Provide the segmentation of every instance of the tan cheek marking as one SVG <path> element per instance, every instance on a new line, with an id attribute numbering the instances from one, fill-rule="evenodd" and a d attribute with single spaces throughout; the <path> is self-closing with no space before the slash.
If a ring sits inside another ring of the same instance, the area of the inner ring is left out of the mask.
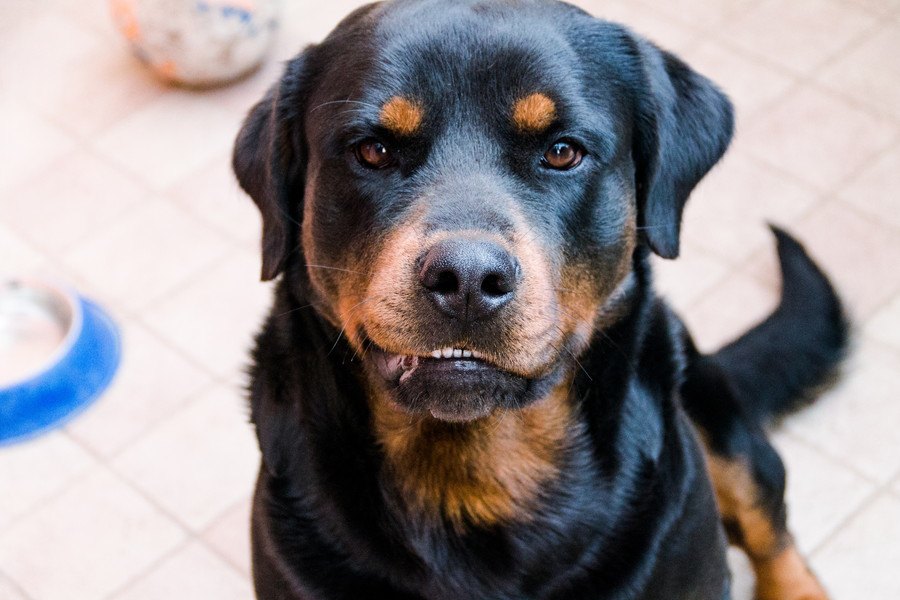
<path id="1" fill-rule="evenodd" d="M 546 398 L 516 412 L 499 411 L 480 421 L 466 424 L 447 424 L 428 418 L 417 418 L 398 410 L 376 390 L 370 390 L 376 434 L 390 468 L 387 472 L 410 511 L 415 514 L 447 519 L 458 531 L 470 525 L 487 526 L 501 522 L 530 520 L 542 487 L 559 474 L 558 464 L 569 440 L 577 434 L 568 397 L 569 381 L 559 386 Z"/>
<path id="2" fill-rule="evenodd" d="M 545 130 L 552 124 L 556 117 L 556 106 L 552 99 L 541 93 L 535 93 L 516 101 L 513 107 L 512 118 L 514 124 L 519 131 L 526 133 L 539 133 Z"/>
<path id="3" fill-rule="evenodd" d="M 392 98 L 382 107 L 380 115 L 380 121 L 383 126 L 398 135 L 403 136 L 410 136 L 415 134 L 419 130 L 424 116 L 422 108 L 416 103 L 404 97 L 396 96 Z"/>

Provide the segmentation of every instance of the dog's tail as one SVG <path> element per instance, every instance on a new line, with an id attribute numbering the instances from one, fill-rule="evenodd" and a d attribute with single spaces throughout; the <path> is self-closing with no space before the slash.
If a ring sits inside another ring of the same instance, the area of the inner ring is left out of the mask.
<path id="1" fill-rule="evenodd" d="M 782 229 L 771 225 L 777 241 L 782 278 L 781 304 L 766 319 L 715 353 L 704 358 L 715 364 L 726 377 L 742 405 L 761 424 L 783 416 L 813 400 L 816 392 L 832 379 L 846 353 L 849 339 L 849 324 L 840 300 L 828 279 L 807 254 L 802 245 Z"/>

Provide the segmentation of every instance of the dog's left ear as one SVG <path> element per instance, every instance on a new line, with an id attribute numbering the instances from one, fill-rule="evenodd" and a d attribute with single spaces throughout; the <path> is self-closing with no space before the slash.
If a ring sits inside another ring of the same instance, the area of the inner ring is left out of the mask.
<path id="1" fill-rule="evenodd" d="M 700 180 L 723 155 L 732 137 L 734 124 L 733 109 L 729 100 L 711 81 L 696 72 L 675 56 L 642 39 L 636 39 L 638 52 L 643 69 L 643 80 L 636 91 L 637 105 L 632 151 L 635 165 L 636 187 L 640 226 L 646 241 L 654 252 L 665 258 L 678 257 L 680 227 L 683 208 L 691 192 Z"/>

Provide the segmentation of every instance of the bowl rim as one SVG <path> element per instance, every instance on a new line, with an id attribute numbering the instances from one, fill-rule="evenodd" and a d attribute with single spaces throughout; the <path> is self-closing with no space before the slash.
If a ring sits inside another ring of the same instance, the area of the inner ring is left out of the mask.
<path id="1" fill-rule="evenodd" d="M 71 316 L 63 338 L 52 352 L 42 363 L 14 379 L 0 383 L 0 392 L 7 392 L 34 381 L 55 368 L 68 356 L 80 337 L 84 322 L 84 316 L 80 297 L 72 287 L 51 278 L 14 277 L 2 277 L 2 286 L 18 285 L 47 292 L 54 298 L 63 302 Z"/>

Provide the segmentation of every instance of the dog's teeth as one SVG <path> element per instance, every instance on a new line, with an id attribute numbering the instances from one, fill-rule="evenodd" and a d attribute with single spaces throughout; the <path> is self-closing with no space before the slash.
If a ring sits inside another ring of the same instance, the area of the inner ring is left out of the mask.
<path id="1" fill-rule="evenodd" d="M 460 349 L 454 349 L 453 352 L 453 357 L 456 358 L 461 358 L 463 354 L 463 351 Z"/>
<path id="2" fill-rule="evenodd" d="M 483 357 L 484 356 L 480 353 L 476 351 L 472 351 L 471 354 L 472 357 L 478 359 L 482 359 Z"/>
<path id="3" fill-rule="evenodd" d="M 441 354 L 442 358 L 451 358 L 453 354 L 453 349 L 451 348 L 444 348 L 441 350 Z"/>
<path id="4" fill-rule="evenodd" d="M 442 354 L 441 350 L 433 350 L 430 355 L 434 358 L 438 359 L 441 358 Z"/>
<path id="5" fill-rule="evenodd" d="M 466 350 L 462 350 L 462 357 L 467 358 L 474 356 L 472 355 L 474 354 L 470 351 Z"/>

